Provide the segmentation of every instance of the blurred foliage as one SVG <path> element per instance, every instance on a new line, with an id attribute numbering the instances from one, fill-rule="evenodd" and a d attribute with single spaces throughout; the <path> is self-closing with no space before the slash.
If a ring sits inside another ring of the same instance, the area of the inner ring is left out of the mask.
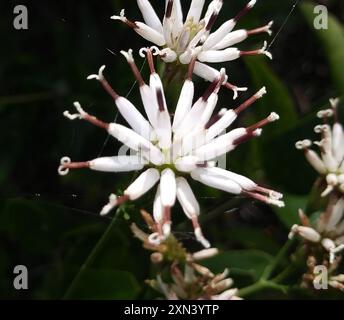
<path id="1" fill-rule="evenodd" d="M 132 30 L 108 18 L 126 6 L 128 16 L 139 19 L 137 6 L 121 0 L 91 1 L 1 1 L 0 35 L 3 45 L 0 55 L 0 107 L 2 156 L 0 160 L 0 298 L 31 299 L 58 299 L 63 297 L 77 275 L 82 271 L 77 284 L 68 294 L 69 298 L 104 299 L 155 298 L 144 282 L 151 274 L 149 256 L 129 231 L 129 225 L 133 220 L 140 226 L 139 208 L 151 209 L 152 194 L 125 207 L 112 226 L 112 217 L 100 218 L 98 212 L 110 193 L 122 191 L 134 177 L 124 174 L 104 174 L 85 171 L 76 172 L 61 179 L 56 172 L 60 157 L 67 154 L 77 161 L 115 153 L 120 145 L 97 129 L 84 123 L 71 123 L 62 118 L 62 112 L 71 107 L 73 101 L 78 100 L 89 110 L 100 118 L 110 121 L 115 118 L 117 113 L 111 101 L 96 82 L 86 82 L 86 76 L 96 71 L 102 63 L 107 65 L 106 74 L 110 83 L 123 95 L 129 94 L 133 102 L 139 102 L 137 87 L 132 90 L 133 78 L 119 50 L 131 48 L 136 50 L 146 44 Z M 237 286 L 248 285 L 259 278 L 286 240 L 288 229 L 297 219 L 296 208 L 307 206 L 309 190 L 317 177 L 294 146 L 295 141 L 312 135 L 316 111 L 327 103 L 328 97 L 344 94 L 344 80 L 342 70 L 344 55 L 343 23 L 344 3 L 339 0 L 318 1 L 332 11 L 329 30 L 318 31 L 312 28 L 313 3 L 303 3 L 286 19 L 295 1 L 260 0 L 255 9 L 240 23 L 240 27 L 252 27 L 265 24 L 273 18 L 276 37 L 271 48 L 274 58 L 273 62 L 260 58 L 249 58 L 227 64 L 231 81 L 239 85 L 249 85 L 250 90 L 233 103 L 230 91 L 220 95 L 219 107 L 231 107 L 243 101 L 264 84 L 270 93 L 241 117 L 236 125 L 252 123 L 274 110 L 281 115 L 281 120 L 265 129 L 263 137 L 242 146 L 227 158 L 229 168 L 286 193 L 287 208 L 277 210 L 195 184 L 206 224 L 204 233 L 223 253 L 207 262 L 217 272 L 228 266 Z M 180 208 L 176 206 L 173 213 L 177 237 L 191 248 L 200 249 Z M 19 263 L 29 268 L 29 290 L 17 291 L 13 289 L 13 267 Z M 13 29 L 13 7 L 18 4 L 27 5 L 29 12 L 29 30 Z M 218 23 L 233 17 L 247 0 L 226 2 Z M 266 35 L 251 38 L 243 44 L 242 49 L 259 47 Z M 268 290 L 256 298 L 287 298 Z M 99 250 L 93 250 L 110 225 L 111 229 Z M 289 298 L 309 298 L 313 296 L 297 292 L 289 294 Z M 94 255 L 92 263 L 81 269 L 92 251 Z M 198 94 L 207 85 L 197 78 Z M 143 73 L 147 76 L 147 66 L 143 66 Z"/>

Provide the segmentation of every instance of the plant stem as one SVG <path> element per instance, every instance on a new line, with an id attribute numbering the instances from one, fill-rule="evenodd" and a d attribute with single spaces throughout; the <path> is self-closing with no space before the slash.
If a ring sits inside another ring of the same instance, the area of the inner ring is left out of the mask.
<path id="1" fill-rule="evenodd" d="M 293 243 L 294 243 L 293 239 L 289 239 L 283 246 L 275 258 L 272 262 L 272 263 L 268 265 L 264 271 L 262 276 L 261 279 L 266 280 L 268 280 L 272 275 L 276 268 L 289 250 Z"/>
<path id="2" fill-rule="evenodd" d="M 94 247 L 89 255 L 83 264 L 74 278 L 72 282 L 62 299 L 65 300 L 65 299 L 69 299 L 73 293 L 83 275 L 84 275 L 85 271 L 89 269 L 94 262 L 96 258 L 99 251 L 104 247 L 105 243 L 112 231 L 112 230 L 116 223 L 120 213 L 120 208 L 118 208 L 115 215 L 112 220 L 111 222 L 97 243 Z"/>
<path id="3" fill-rule="evenodd" d="M 291 265 L 289 266 L 276 276 L 270 280 L 276 283 L 280 283 L 284 280 L 295 271 L 295 266 L 293 265 Z"/>
<path id="4" fill-rule="evenodd" d="M 240 289 L 238 295 L 241 297 L 245 297 L 245 296 L 253 294 L 262 290 L 270 288 L 271 289 L 275 289 L 281 291 L 285 294 L 289 289 L 289 287 L 287 286 L 277 284 L 271 281 L 260 279 L 259 281 L 247 287 Z"/>
<path id="5" fill-rule="evenodd" d="M 273 279 L 269 280 L 277 267 L 285 256 L 294 242 L 293 239 L 287 241 L 283 246 L 279 252 L 276 257 L 265 269 L 260 279 L 255 283 L 239 290 L 239 296 L 242 297 L 249 295 L 268 288 L 275 289 L 281 291 L 285 293 L 289 290 L 289 286 L 278 284 L 278 282 L 283 280 L 287 274 L 288 276 L 292 267 L 289 266 Z"/>

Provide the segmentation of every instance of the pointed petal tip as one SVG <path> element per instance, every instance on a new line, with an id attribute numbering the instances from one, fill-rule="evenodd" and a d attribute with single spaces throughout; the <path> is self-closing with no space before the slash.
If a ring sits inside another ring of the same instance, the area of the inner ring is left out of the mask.
<path id="1" fill-rule="evenodd" d="M 106 215 L 112 210 L 116 207 L 117 203 L 117 196 L 115 194 L 111 194 L 109 198 L 109 203 L 105 205 L 102 209 L 100 213 L 101 216 L 105 216 Z"/>
<path id="2" fill-rule="evenodd" d="M 256 5 L 257 1 L 258 0 L 251 0 L 247 5 L 248 8 L 252 8 Z"/>

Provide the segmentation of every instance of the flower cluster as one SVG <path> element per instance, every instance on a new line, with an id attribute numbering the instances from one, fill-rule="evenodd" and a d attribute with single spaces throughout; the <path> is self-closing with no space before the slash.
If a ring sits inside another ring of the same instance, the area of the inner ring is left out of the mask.
<path id="1" fill-rule="evenodd" d="M 318 117 L 324 120 L 324 124 L 316 126 L 314 129 L 316 133 L 321 134 L 321 140 L 313 142 L 309 139 L 296 142 L 296 148 L 304 151 L 306 159 L 321 176 L 325 178 L 327 187 L 325 189 L 322 193 L 322 196 L 328 196 L 332 191 L 344 193 L 344 135 L 343 126 L 338 122 L 337 107 L 340 99 L 330 99 L 331 109 L 322 110 L 318 112 Z M 317 145 L 320 150 L 320 156 L 310 148 L 312 144 Z M 333 126 L 330 126 L 329 121 L 330 117 L 334 117 L 334 122 Z"/>
<path id="2" fill-rule="evenodd" d="M 166 280 L 164 282 L 162 272 L 153 280 L 146 280 L 150 286 L 164 295 L 166 299 L 171 300 L 236 300 L 240 299 L 237 295 L 238 290 L 235 288 L 231 288 L 233 284 L 233 280 L 227 277 L 229 272 L 227 268 L 222 274 L 215 275 L 207 268 L 201 265 L 200 261 L 214 256 L 218 254 L 218 250 L 214 248 L 205 249 L 194 253 L 189 253 L 176 239 L 172 234 L 162 242 L 157 243 L 150 240 L 155 237 L 157 226 L 150 214 L 141 209 L 141 213 L 149 228 L 152 234 L 147 234 L 136 226 L 136 224 L 132 224 L 131 228 L 135 237 L 142 241 L 144 248 L 154 252 L 151 255 L 151 261 L 167 271 L 165 275 Z"/>
<path id="3" fill-rule="evenodd" d="M 304 249 L 307 257 L 307 267 L 308 271 L 303 275 L 303 281 L 302 285 L 306 287 L 313 287 L 319 280 L 320 275 L 317 275 L 316 266 L 320 265 L 325 266 L 328 270 L 328 284 L 332 287 L 344 291 L 344 274 L 338 274 L 338 268 L 342 260 L 341 256 L 336 255 L 344 250 L 344 199 L 340 199 L 336 204 L 330 203 L 326 211 L 321 214 L 313 226 L 309 218 L 299 209 L 299 214 L 302 225 L 294 225 L 291 229 L 289 236 L 290 239 L 297 235 L 304 239 L 305 243 Z"/>
<path id="4" fill-rule="evenodd" d="M 326 210 L 318 218 L 314 226 L 313 227 L 308 217 L 304 214 L 302 210 L 299 210 L 299 216 L 301 221 L 301 225 L 293 225 L 289 234 L 289 238 L 293 238 L 297 233 L 309 243 L 322 245 L 329 257 L 328 259 L 331 264 L 335 262 L 336 254 L 344 249 L 344 200 L 343 198 L 334 203 L 330 202 Z"/>
<path id="5" fill-rule="evenodd" d="M 142 241 L 144 248 L 152 251 L 151 262 L 162 268 L 156 278 L 147 282 L 168 299 L 185 299 L 238 300 L 238 290 L 232 287 L 233 283 L 228 270 L 216 275 L 199 262 L 219 253 L 204 236 L 199 222 L 200 206 L 188 181 L 189 177 L 207 186 L 235 195 L 240 195 L 280 207 L 284 206 L 282 194 L 261 185 L 244 176 L 220 167 L 217 160 L 245 142 L 261 135 L 265 126 L 279 119 L 279 115 L 273 112 L 261 121 L 246 127 L 232 127 L 238 116 L 266 94 L 266 87 L 262 88 L 241 104 L 222 109 L 217 107 L 219 92 L 224 88 L 232 90 L 236 99 L 239 91 L 248 90 L 230 83 L 225 69 L 216 70 L 207 64 L 232 61 L 242 56 L 263 54 L 272 59 L 266 43 L 260 50 L 243 51 L 233 46 L 253 35 L 266 32 L 271 35 L 272 22 L 262 27 L 250 30 L 234 30 L 239 20 L 255 6 L 257 0 L 252 0 L 233 18 L 222 24 L 216 31 L 212 31 L 223 4 L 223 0 L 212 0 L 202 16 L 206 0 L 191 0 L 189 11 L 185 19 L 180 0 L 166 0 L 164 17 L 161 21 L 148 0 L 136 0 L 145 22 L 131 21 L 125 15 L 124 10 L 112 19 L 122 21 L 151 43 L 153 47 L 140 49 L 138 54 L 148 62 L 150 72 L 149 81 L 145 81 L 135 62 L 132 50 L 121 52 L 127 61 L 139 87 L 142 106 L 136 106 L 113 89 L 104 75 L 105 66 L 100 67 L 98 73 L 88 76 L 87 80 L 96 80 L 110 96 L 127 125 L 105 122 L 86 112 L 78 101 L 74 103 L 76 113 L 64 112 L 64 116 L 70 120 L 84 120 L 102 129 L 123 144 L 117 155 L 97 158 L 89 161 L 74 162 L 68 157 L 62 157 L 58 170 L 60 175 L 67 175 L 71 170 L 84 168 L 105 172 L 140 172 L 137 178 L 119 195 L 111 194 L 108 202 L 101 210 L 100 215 L 107 215 L 115 208 L 126 202 L 138 199 L 157 185 L 153 206 L 153 216 L 142 210 L 142 214 L 149 228 L 149 233 L 144 232 L 133 223 L 131 228 L 135 236 Z M 188 252 L 172 233 L 171 210 L 177 201 L 192 224 L 196 240 L 207 249 L 193 253 Z M 166 102 L 164 82 L 170 83 L 171 77 L 165 75 L 172 70 L 172 75 L 183 73 L 182 84 L 177 105 L 172 107 Z M 196 96 L 193 78 L 194 74 L 210 82 L 201 96 Z M 156 71 L 156 57 L 169 64 L 163 79 Z M 300 227 L 296 226 L 292 232 L 297 233 Z"/>
<path id="6" fill-rule="evenodd" d="M 247 51 L 242 51 L 233 46 L 245 40 L 249 36 L 265 32 L 271 35 L 271 31 L 272 21 L 265 26 L 250 30 L 241 29 L 233 31 L 240 19 L 254 7 L 256 0 L 252 0 L 233 18 L 222 24 L 217 30 L 212 32 L 214 25 L 223 5 L 223 0 L 215 0 L 211 1 L 203 17 L 202 14 L 205 4 L 205 0 L 192 0 L 188 13 L 184 16 L 180 0 L 166 0 L 165 13 L 162 21 L 158 16 L 151 4 L 148 0 L 136 0 L 145 22 L 133 21 L 129 20 L 125 15 L 125 11 L 123 9 L 119 16 L 115 15 L 110 18 L 122 21 L 130 27 L 145 39 L 154 44 L 154 49 L 164 62 L 168 63 L 177 62 L 181 64 L 189 64 L 196 56 L 196 60 L 193 72 L 199 76 L 211 82 L 219 77 L 219 71 L 207 65 L 207 63 L 218 63 L 230 61 L 240 58 L 242 56 L 262 54 L 272 58 L 271 53 L 267 51 L 267 45 L 265 41 L 263 48 L 257 50 Z M 223 83 L 226 87 L 234 91 L 236 97 L 238 91 L 244 91 L 248 88 L 240 88 L 230 83 L 226 79 Z"/>
<path id="7" fill-rule="evenodd" d="M 328 285 L 335 289 L 339 290 L 344 291 L 344 274 L 335 274 L 339 266 L 339 260 L 334 263 L 330 265 L 327 260 L 317 259 L 314 255 L 310 255 L 307 260 L 307 264 L 308 270 L 303 276 L 303 280 L 301 286 L 309 289 L 313 288 L 317 285 L 323 285 L 323 278 L 322 274 L 318 272 L 317 267 L 320 265 L 326 267 L 328 271 Z"/>
<path id="8" fill-rule="evenodd" d="M 304 140 L 296 142 L 296 147 L 304 151 L 306 159 L 320 175 L 326 187 L 320 191 L 323 198 L 328 196 L 326 210 L 316 217 L 313 222 L 299 209 L 301 225 L 293 225 L 289 234 L 289 238 L 299 235 L 305 240 L 306 246 L 306 251 L 308 255 L 307 264 L 309 271 L 304 276 L 304 280 L 306 284 L 309 282 L 313 283 L 317 281 L 317 277 L 314 271 L 316 265 L 321 264 L 328 267 L 330 275 L 329 280 L 329 284 L 336 289 L 344 290 L 344 274 L 337 275 L 335 274 L 341 261 L 341 257 L 337 255 L 344 250 L 344 199 L 343 195 L 344 189 L 344 133 L 342 125 L 338 121 L 337 107 L 339 102 L 339 99 L 330 99 L 331 108 L 319 111 L 317 115 L 324 121 L 324 124 L 315 126 L 315 132 L 321 134 L 321 140 L 314 142 L 320 149 L 320 156 L 310 148 L 313 143 L 310 140 Z M 330 127 L 329 120 L 330 117 L 334 117 L 334 124 Z"/>
<path id="9" fill-rule="evenodd" d="M 63 114 L 71 120 L 83 119 L 105 130 L 112 136 L 132 150 L 135 154 L 99 158 L 84 162 L 73 162 L 67 157 L 62 158 L 58 172 L 62 175 L 67 174 L 70 169 L 87 168 L 98 171 L 111 172 L 124 172 L 144 170 L 141 174 L 124 192 L 123 196 L 111 195 L 109 202 L 101 211 L 101 215 L 106 215 L 115 207 L 129 200 L 136 200 L 150 190 L 160 181 L 156 194 L 153 207 L 154 218 L 157 224 L 157 240 L 162 241 L 170 235 L 171 227 L 171 209 L 178 199 L 185 214 L 192 222 L 196 238 L 205 247 L 211 247 L 203 235 L 198 220 L 200 209 L 198 202 L 186 178 L 188 175 L 195 180 L 208 186 L 236 195 L 244 195 L 272 205 L 283 206 L 282 194 L 263 187 L 243 176 L 216 166 L 216 158 L 233 150 L 242 143 L 250 139 L 261 135 L 263 127 L 279 118 L 275 112 L 261 121 L 248 127 L 239 127 L 226 132 L 227 128 L 235 121 L 238 115 L 266 93 L 265 87 L 261 89 L 249 99 L 235 108 L 223 109 L 215 112 L 219 91 L 225 77 L 224 69 L 220 72 L 218 77 L 214 80 L 200 97 L 194 101 L 194 85 L 192 79 L 195 60 L 191 63 L 172 119 L 165 97 L 162 81 L 155 70 L 153 52 L 149 49 L 144 49 L 150 68 L 149 84 L 145 83 L 135 63 L 131 50 L 123 52 L 137 80 L 146 117 L 128 100 L 117 93 L 106 80 L 103 73 L 104 66 L 100 69 L 98 74 L 89 76 L 88 79 L 97 79 L 114 100 L 119 111 L 128 124 L 130 128 L 116 123 L 106 123 L 85 112 L 77 101 L 75 105 L 77 114 L 71 114 L 67 111 Z"/>
<path id="10" fill-rule="evenodd" d="M 173 281 L 172 285 L 163 281 L 160 275 L 154 280 L 149 280 L 147 281 L 150 286 L 163 294 L 167 300 L 241 300 L 241 298 L 237 296 L 238 289 L 234 288 L 230 289 L 233 283 L 232 278 L 227 278 L 228 274 L 227 268 L 223 273 L 216 275 L 212 274 L 208 269 L 203 267 L 205 270 L 200 271 L 193 268 L 186 264 L 183 271 L 176 265 L 171 265 L 171 274 Z"/>

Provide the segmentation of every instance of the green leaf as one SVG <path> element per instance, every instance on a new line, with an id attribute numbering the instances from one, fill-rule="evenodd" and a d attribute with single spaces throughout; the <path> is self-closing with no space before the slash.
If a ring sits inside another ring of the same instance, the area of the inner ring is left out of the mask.
<path id="1" fill-rule="evenodd" d="M 261 120 L 262 116 L 268 115 L 273 111 L 279 114 L 280 120 L 275 124 L 270 125 L 268 131 L 270 135 L 273 134 L 275 135 L 284 131 L 292 127 L 297 121 L 297 116 L 293 101 L 290 96 L 287 89 L 267 63 L 265 57 L 250 57 L 245 59 L 245 62 L 251 74 L 252 80 L 257 90 L 265 85 L 268 93 L 264 97 L 257 102 L 257 108 L 259 116 L 257 120 Z"/>
<path id="2" fill-rule="evenodd" d="M 283 223 L 289 230 L 291 226 L 295 224 L 299 224 L 300 222 L 298 215 L 298 209 L 302 209 L 305 210 L 307 205 L 308 199 L 308 197 L 289 194 L 284 194 L 285 207 L 281 208 L 276 208 L 275 210 L 282 223 Z"/>
<path id="3" fill-rule="evenodd" d="M 270 236 L 263 232 L 262 230 L 251 227 L 245 227 L 241 226 L 237 227 L 231 229 L 229 233 L 226 229 L 223 233 L 224 237 L 233 243 L 238 243 L 246 248 L 261 250 L 263 250 L 268 253 L 273 254 L 277 253 L 279 249 L 279 246 L 273 237 Z"/>
<path id="4" fill-rule="evenodd" d="M 84 271 L 77 286 L 73 288 L 73 291 L 69 293 L 68 299 L 104 299 L 108 300 L 119 299 L 135 299 L 140 290 L 140 288 L 134 276 L 128 272 L 124 271 L 104 269 L 89 269 Z"/>
<path id="5" fill-rule="evenodd" d="M 235 251 L 229 251 L 223 252 L 212 258 L 206 260 L 201 263 L 209 268 L 216 273 L 224 272 L 222 271 L 227 268 L 231 270 L 231 275 L 233 271 L 233 273 L 244 274 L 250 275 L 254 280 L 258 280 L 262 274 L 267 265 L 272 262 L 273 258 L 272 256 L 262 251 L 256 250 L 239 250 Z"/>
<path id="6" fill-rule="evenodd" d="M 344 74 L 341 67 L 344 60 L 344 27 L 333 15 L 329 14 L 328 21 L 328 29 L 316 29 L 314 26 L 314 20 L 316 17 L 314 10 L 315 4 L 309 2 L 305 2 L 300 5 L 301 11 L 305 17 L 309 25 L 318 38 L 330 66 L 333 82 L 334 85 L 337 89 L 339 94 L 342 95 L 344 94 Z"/>

